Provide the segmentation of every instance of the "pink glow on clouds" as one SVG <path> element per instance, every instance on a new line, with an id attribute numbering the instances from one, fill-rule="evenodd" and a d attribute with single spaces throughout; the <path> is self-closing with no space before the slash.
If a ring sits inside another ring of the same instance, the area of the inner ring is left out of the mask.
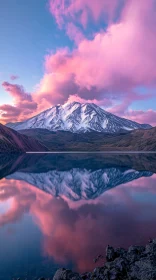
<path id="1" fill-rule="evenodd" d="M 38 96 L 44 97 L 48 95 L 52 103 L 56 102 L 60 103 L 64 102 L 72 95 L 77 95 L 81 98 L 88 100 L 117 99 L 122 101 L 124 97 L 129 106 L 134 100 L 138 100 L 145 97 L 138 96 L 132 93 L 136 87 L 142 85 L 147 86 L 155 85 L 156 77 L 155 57 L 156 39 L 155 25 L 156 21 L 155 13 L 152 0 L 148 1 L 137 2 L 132 0 L 127 2 L 127 4 L 123 10 L 121 20 L 117 23 L 110 24 L 106 32 L 103 31 L 96 34 L 93 40 L 84 39 L 80 41 L 76 49 L 71 52 L 66 48 L 58 51 L 54 54 L 47 55 L 45 61 L 45 75 L 42 79 Z M 79 5 L 83 4 L 80 0 Z"/>
<path id="2" fill-rule="evenodd" d="M 134 86 L 146 84 L 147 85 L 155 83 L 156 73 L 155 64 L 153 58 L 155 57 L 156 37 L 154 22 L 151 18 L 154 18 L 155 14 L 152 10 L 152 4 L 151 6 L 151 10 L 149 9 L 150 1 L 143 0 L 140 5 L 135 1 L 131 1 L 132 5 L 125 9 L 124 15 L 119 23 L 110 25 L 107 30 L 107 32 L 103 32 L 96 34 L 93 40 L 84 39 L 72 53 L 65 51 L 59 51 L 55 54 L 46 58 L 46 64 L 51 71 L 60 73 L 61 74 L 74 74 L 76 84 L 82 87 L 86 86 L 89 88 L 95 86 L 99 89 L 125 89 L 134 87 Z M 143 4 L 142 2 L 147 3 L 147 10 L 142 8 Z M 146 32 L 148 35 L 148 41 L 145 36 Z M 149 20 L 147 14 L 151 14 Z M 135 17 L 133 14 L 135 10 Z"/>
<path id="3" fill-rule="evenodd" d="M 34 112 L 37 108 L 37 103 L 35 102 L 34 101 L 31 95 L 25 92 L 23 87 L 19 85 L 15 84 L 12 84 L 4 81 L 2 85 L 6 92 L 7 92 L 12 96 L 13 100 L 13 105 L 9 105 L 5 104 L 0 106 L 0 116 L 2 120 L 7 122 L 19 120 L 23 120 L 24 119 L 29 115 Z"/>
<path id="4" fill-rule="evenodd" d="M 71 22 L 67 24 L 67 28 L 66 32 L 70 39 L 76 41 L 74 42 L 78 45 L 82 40 L 84 40 L 85 37 L 84 36 L 80 29 L 81 28 L 79 28 L 72 23 Z"/>
<path id="5" fill-rule="evenodd" d="M 122 116 L 129 116 L 129 118 L 146 122 L 155 123 L 152 118 L 156 113 L 155 111 L 149 110 L 147 112 L 137 111 L 129 111 L 130 106 L 135 101 L 151 98 L 150 95 L 143 95 L 135 93 L 135 88 L 139 86 L 153 87 L 156 86 L 156 68 L 155 61 L 156 39 L 156 11 L 153 0 L 144 0 L 140 1 L 132 0 L 125 0 L 121 10 L 120 15 L 116 23 L 108 19 L 113 19 L 116 14 L 117 8 L 120 2 L 116 0 L 101 0 L 97 1 L 91 0 L 51 0 L 49 4 L 50 10 L 59 25 L 65 26 L 68 36 L 76 42 L 77 46 L 71 51 L 66 48 L 60 49 L 50 54 L 45 57 L 45 73 L 38 87 L 31 100 L 27 100 L 27 94 L 22 93 L 22 98 L 26 99 L 27 109 L 31 108 L 27 114 L 28 116 L 32 114 L 32 107 L 38 105 L 37 113 L 57 103 L 63 103 L 69 100 L 80 100 L 94 102 L 105 107 L 109 107 L 110 111 Z M 107 30 L 102 30 L 96 33 L 92 39 L 86 39 L 83 33 L 83 27 L 87 28 L 87 24 L 91 19 L 94 24 L 102 18 L 108 21 L 108 25 Z M 17 92 L 11 86 L 11 90 L 6 89 L 14 98 L 15 107 L 19 110 L 18 104 L 21 102 L 24 107 L 24 101 L 18 102 L 18 85 L 15 85 Z M 23 117 L 23 114 L 19 113 L 16 118 L 20 121 Z M 78 26 L 77 23 L 82 23 L 81 30 Z M 12 114 L 16 113 L 13 108 Z M 1 106 L 1 111 L 5 108 Z M 76 15 L 80 12 L 80 16 Z"/>
<path id="6" fill-rule="evenodd" d="M 143 193 L 146 198 L 146 195 L 156 196 L 155 182 L 156 176 L 142 178 L 117 187 L 105 193 L 106 194 L 93 201 L 83 201 L 84 204 L 73 209 L 70 205 L 71 201 L 65 201 L 61 198 L 56 198 L 22 181 L 2 179 L 0 187 L 0 202 L 6 202 L 11 199 L 10 207 L 0 217 L 0 227 L 19 222 L 26 213 L 30 213 L 34 219 L 34 221 L 40 229 L 43 236 L 42 245 L 44 249 L 44 253 L 54 258 L 54 260 L 62 264 L 66 264 L 67 258 L 72 259 L 75 265 L 76 270 L 82 271 L 93 269 L 94 264 L 92 260 L 97 255 L 109 244 L 117 246 L 127 247 L 132 244 L 145 244 L 149 238 L 155 236 L 156 227 L 153 221 L 156 216 L 156 206 L 154 202 L 150 201 L 144 202 L 135 200 L 134 194 L 138 196 Z M 154 219 L 147 219 L 147 207 L 149 216 Z M 121 226 L 119 231 L 119 221 Z"/>
<path id="7" fill-rule="evenodd" d="M 148 123 L 152 125 L 152 126 L 156 126 L 156 111 L 155 111 L 151 109 L 150 109 L 146 111 L 140 110 L 131 110 L 127 111 L 126 115 L 125 113 L 125 118 L 127 118 L 140 123 Z"/>
<path id="8" fill-rule="evenodd" d="M 97 106 L 101 106 L 108 107 L 112 105 L 112 104 L 111 100 L 107 99 L 103 98 L 105 99 L 100 100 L 92 99 L 93 100 L 88 99 L 87 102 L 88 103 L 93 103 L 99 105 Z M 84 99 L 80 97 L 77 95 L 70 95 L 67 101 L 68 103 L 77 102 L 82 103 L 86 103 L 86 99 Z"/>
<path id="9" fill-rule="evenodd" d="M 87 24 L 90 18 L 96 22 L 105 15 L 108 19 L 113 17 L 116 10 L 116 9 L 121 2 L 120 0 L 97 0 L 99 1 L 91 0 L 68 0 L 70 1 L 62 0 L 50 0 L 49 3 L 49 7 L 52 14 L 55 18 L 59 26 L 62 26 L 65 20 L 77 21 L 77 20 L 85 27 Z"/>

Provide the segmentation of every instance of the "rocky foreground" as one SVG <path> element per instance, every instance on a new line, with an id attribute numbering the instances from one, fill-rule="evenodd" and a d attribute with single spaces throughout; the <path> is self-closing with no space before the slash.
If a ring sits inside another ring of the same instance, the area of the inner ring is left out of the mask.
<path id="1" fill-rule="evenodd" d="M 127 250 L 121 248 L 115 249 L 111 246 L 107 246 L 106 251 L 106 263 L 101 267 L 95 268 L 93 272 L 86 273 L 82 275 L 73 272 L 69 270 L 63 269 L 59 269 L 54 276 L 53 280 L 63 280 L 67 279 L 78 280 L 80 279 L 109 280 L 156 280 L 156 239 L 150 240 L 148 244 L 144 247 L 145 246 L 132 246 Z M 98 256 L 96 260 L 103 257 L 104 256 Z"/>
<path id="2" fill-rule="evenodd" d="M 120 248 L 115 249 L 111 246 L 107 246 L 106 251 L 106 261 L 102 267 L 95 268 L 93 272 L 89 272 L 82 274 L 80 274 L 64 268 L 58 269 L 54 276 L 52 280 L 82 280 L 80 279 L 89 280 L 147 280 L 156 280 L 156 239 L 148 241 L 150 242 L 145 246 L 132 246 L 127 250 Z M 104 257 L 101 255 L 95 259 L 95 262 Z M 46 280 L 45 278 L 41 278 L 38 280 Z"/>

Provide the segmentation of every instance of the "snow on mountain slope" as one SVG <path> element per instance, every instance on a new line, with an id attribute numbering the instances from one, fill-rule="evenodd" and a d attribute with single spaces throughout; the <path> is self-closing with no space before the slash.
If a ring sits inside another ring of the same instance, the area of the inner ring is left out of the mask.
<path id="1" fill-rule="evenodd" d="M 34 173 L 16 172 L 13 174 L 6 177 L 7 179 L 11 179 L 24 181 L 56 197 L 64 196 L 71 200 L 76 201 L 83 199 L 87 200 L 90 199 L 94 199 L 100 196 L 105 191 L 121 184 L 123 184 L 139 178 L 145 176 L 151 176 L 153 173 L 144 171 L 140 172 L 132 169 L 110 168 L 101 169 L 93 171 L 85 169 L 75 168 L 68 171 L 61 171 L 53 170 L 46 173 Z"/>
<path id="2" fill-rule="evenodd" d="M 16 130 L 30 129 L 33 128 L 42 128 L 47 129 L 52 131 L 56 131 L 60 130 L 74 132 L 85 132 L 93 130 L 96 131 L 101 132 L 114 133 L 123 130 L 146 129 L 152 127 L 147 124 L 139 124 L 135 122 L 125 119 L 116 116 L 104 110 L 100 107 L 92 103 L 86 103 L 82 104 L 78 102 L 74 102 L 72 103 L 67 103 L 63 105 L 54 106 L 47 110 L 32 118 L 20 123 L 10 123 L 6 125 Z"/>

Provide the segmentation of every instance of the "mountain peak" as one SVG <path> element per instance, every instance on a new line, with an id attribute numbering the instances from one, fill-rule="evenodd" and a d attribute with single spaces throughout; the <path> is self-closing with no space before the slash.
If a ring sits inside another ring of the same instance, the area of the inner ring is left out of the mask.
<path id="1" fill-rule="evenodd" d="M 47 110 L 32 118 L 20 123 L 8 124 L 6 125 L 16 130 L 30 129 L 33 128 L 40 128 L 47 129 L 52 131 L 56 131 L 60 130 L 73 132 L 76 133 L 91 131 L 93 130 L 99 132 L 116 133 L 124 130 L 128 130 L 128 131 L 136 129 L 146 129 L 152 127 L 149 125 L 141 124 L 125 119 L 121 118 L 110 113 L 104 110 L 97 105 L 93 103 L 68 102 L 63 105 L 54 106 Z"/>

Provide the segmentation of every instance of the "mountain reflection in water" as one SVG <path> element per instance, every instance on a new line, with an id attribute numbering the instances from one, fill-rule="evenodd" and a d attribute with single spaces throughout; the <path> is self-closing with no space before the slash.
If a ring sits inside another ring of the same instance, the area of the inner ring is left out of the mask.
<path id="1" fill-rule="evenodd" d="M 149 238 L 156 237 L 156 159 L 156 155 L 84 155 L 73 155 L 7 155 L 0 158 L 0 244 L 1 248 L 0 253 L 0 280 L 7 280 L 14 276 L 27 276 L 29 280 L 29 275 L 36 276 L 51 276 L 55 271 L 57 267 L 66 266 L 82 272 L 94 268 L 93 258 L 100 253 L 104 253 L 106 245 L 127 247 L 133 244 L 145 244 Z"/>

